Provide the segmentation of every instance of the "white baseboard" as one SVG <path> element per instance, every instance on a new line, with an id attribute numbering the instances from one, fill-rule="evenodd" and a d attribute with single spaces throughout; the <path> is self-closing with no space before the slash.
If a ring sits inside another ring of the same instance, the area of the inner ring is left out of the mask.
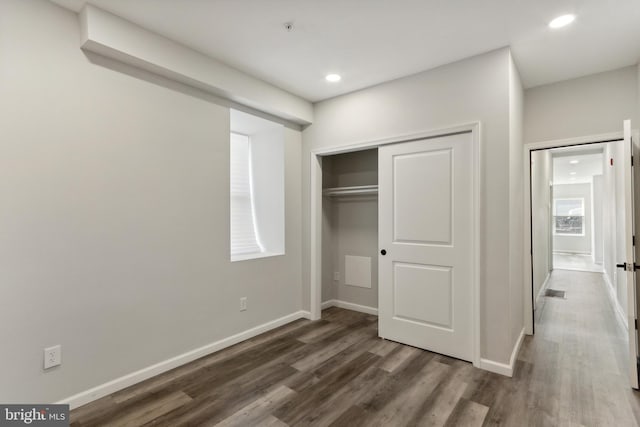
<path id="1" fill-rule="evenodd" d="M 302 310 L 294 314 L 300 314 L 301 317 L 299 318 L 311 319 L 311 315 L 310 311 Z"/>
<path id="2" fill-rule="evenodd" d="M 488 371 L 505 376 L 512 377 L 513 373 L 513 367 L 507 364 L 502 363 L 493 361 L 488 359 L 481 358 L 479 368 Z"/>
<path id="3" fill-rule="evenodd" d="M 487 359 L 481 359 L 479 367 L 482 369 L 505 376 L 512 377 L 514 370 L 516 361 L 525 336 L 525 329 L 523 328 L 520 333 L 511 355 L 510 360 L 508 364 L 498 362 Z"/>
<path id="4" fill-rule="evenodd" d="M 73 409 L 150 378 L 205 356 L 261 334 L 301 318 L 310 318 L 310 311 L 299 311 L 255 327 L 237 334 L 209 344 L 155 364 L 100 385 L 57 402 L 59 404 L 68 404 Z"/>
<path id="5" fill-rule="evenodd" d="M 540 288 L 536 297 L 535 304 L 535 308 L 537 309 L 538 302 L 543 295 L 546 288 L 547 288 L 551 275 L 551 270 L 547 275 Z"/>
<path id="6" fill-rule="evenodd" d="M 335 306 L 341 308 L 360 312 L 374 315 L 378 315 L 378 309 L 373 307 L 356 304 L 334 299 L 335 300 L 330 300 L 326 301 L 321 304 L 321 309 L 325 310 L 324 309 Z"/>
<path id="7" fill-rule="evenodd" d="M 608 274 L 606 272 L 602 274 L 604 279 L 605 280 L 609 298 L 611 303 L 618 318 L 622 325 L 628 330 L 628 323 L 627 318 L 624 311 L 617 298 L 614 287 L 609 278 Z"/>
<path id="8" fill-rule="evenodd" d="M 322 310 L 335 306 L 335 300 L 327 300 L 329 301 L 322 302 L 321 305 L 321 310 Z"/>

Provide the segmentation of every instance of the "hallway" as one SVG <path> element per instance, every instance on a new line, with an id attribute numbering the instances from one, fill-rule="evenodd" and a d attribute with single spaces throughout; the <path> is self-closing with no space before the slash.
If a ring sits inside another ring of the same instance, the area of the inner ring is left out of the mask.
<path id="1" fill-rule="evenodd" d="M 632 391 L 628 384 L 626 360 L 627 354 L 627 332 L 618 319 L 608 297 L 602 274 L 554 269 L 547 289 L 565 290 L 565 299 L 544 297 L 539 301 L 535 315 L 535 336 L 526 338 L 519 356 L 515 378 L 519 384 L 514 386 L 514 392 L 520 396 L 529 408 L 525 411 L 531 414 L 530 423 L 538 425 L 631 426 L 640 425 L 640 393 Z"/>
<path id="2" fill-rule="evenodd" d="M 553 268 L 556 269 L 571 270 L 603 273 L 603 265 L 594 263 L 591 255 L 585 254 L 577 254 L 554 252 L 553 255 Z"/>

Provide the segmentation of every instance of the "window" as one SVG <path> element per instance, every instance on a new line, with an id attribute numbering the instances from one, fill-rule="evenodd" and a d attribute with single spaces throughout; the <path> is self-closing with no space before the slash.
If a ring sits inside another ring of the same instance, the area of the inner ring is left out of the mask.
<path id="1" fill-rule="evenodd" d="M 575 198 L 573 199 L 554 199 L 554 234 L 572 236 L 584 236 L 584 199 L 580 198 Z"/>
<path id="2" fill-rule="evenodd" d="M 231 110 L 230 161 L 230 255 L 231 261 L 236 261 L 280 255 L 285 253 L 284 236 L 285 219 L 284 176 L 284 126 L 237 110 Z"/>
<path id="3" fill-rule="evenodd" d="M 254 202 L 252 197 L 250 144 L 249 137 L 231 132 L 230 159 L 230 200 L 231 210 L 230 214 L 231 230 L 231 255 L 237 255 L 261 253 L 263 250 L 258 242 L 256 230 Z"/>

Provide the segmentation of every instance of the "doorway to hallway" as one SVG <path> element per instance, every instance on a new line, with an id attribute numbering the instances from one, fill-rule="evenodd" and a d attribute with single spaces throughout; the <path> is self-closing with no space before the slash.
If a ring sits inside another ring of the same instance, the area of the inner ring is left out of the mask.
<path id="1" fill-rule="evenodd" d="M 626 375 L 629 384 L 634 388 L 638 388 L 636 315 L 637 309 L 635 286 L 634 207 L 633 188 L 634 180 L 630 123 L 626 120 L 619 138 L 581 139 L 544 143 L 528 144 L 526 151 L 530 164 L 527 169 L 530 173 L 528 206 L 530 213 L 527 223 L 530 228 L 530 285 L 527 333 L 532 334 L 534 330 L 533 319 L 541 319 L 549 301 L 559 310 L 569 302 L 584 302 L 580 286 L 586 286 L 585 277 L 592 276 L 605 297 L 597 300 L 600 305 L 587 310 L 602 312 L 610 309 L 627 333 L 625 357 Z M 536 321 L 535 326 L 542 328 Z"/>

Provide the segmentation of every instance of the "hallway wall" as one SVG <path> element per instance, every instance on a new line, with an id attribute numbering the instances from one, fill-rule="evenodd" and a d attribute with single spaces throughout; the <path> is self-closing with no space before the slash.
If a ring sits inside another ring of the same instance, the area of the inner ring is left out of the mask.
<path id="1" fill-rule="evenodd" d="M 635 65 L 624 68 L 532 88 L 525 90 L 525 115 L 524 130 L 525 142 L 534 142 L 561 139 L 621 131 L 623 119 L 639 120 L 637 97 L 639 72 Z M 634 128 L 639 127 L 637 123 L 632 123 Z"/>
<path id="2" fill-rule="evenodd" d="M 603 206 L 604 201 L 603 186 L 603 175 L 593 175 L 592 192 L 593 201 L 592 208 L 593 228 L 592 243 L 592 258 L 594 263 L 599 264 L 603 263 L 603 247 L 604 240 L 603 231 L 604 227 L 603 218 L 604 211 Z"/>
<path id="3" fill-rule="evenodd" d="M 552 268 L 551 261 L 552 242 L 551 237 L 552 211 L 551 198 L 552 164 L 552 158 L 550 150 L 532 151 L 531 185 L 532 213 L 532 249 L 533 285 L 534 305 L 542 286 L 550 273 Z"/>

